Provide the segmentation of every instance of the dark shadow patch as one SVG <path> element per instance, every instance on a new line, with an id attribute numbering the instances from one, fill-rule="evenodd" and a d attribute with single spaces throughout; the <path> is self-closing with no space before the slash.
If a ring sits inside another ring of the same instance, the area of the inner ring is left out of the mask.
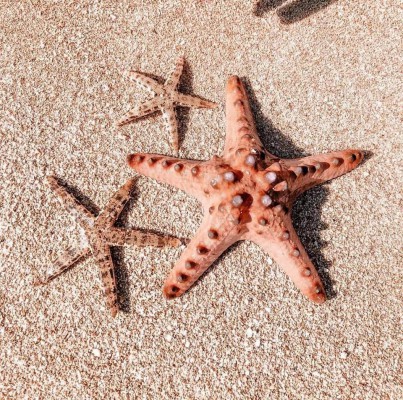
<path id="1" fill-rule="evenodd" d="M 287 1 L 285 0 L 259 0 L 255 5 L 253 10 L 253 14 L 258 17 L 263 17 L 265 13 L 274 9 L 280 6 Z"/>
<path id="2" fill-rule="evenodd" d="M 113 246 L 111 249 L 112 258 L 114 262 L 116 277 L 119 309 L 125 313 L 129 313 L 131 309 L 130 288 L 130 282 L 128 269 L 124 262 L 125 246 Z M 133 183 L 130 196 L 122 211 L 115 222 L 114 226 L 127 229 L 127 224 L 130 212 L 130 211 L 134 206 L 136 196 L 135 187 L 135 183 Z"/>
<path id="3" fill-rule="evenodd" d="M 328 225 L 321 220 L 321 209 L 329 194 L 329 189 L 324 186 L 316 186 L 299 196 L 293 206 L 292 215 L 293 225 L 299 237 L 318 272 L 319 275 L 324 285 L 328 300 L 336 297 L 333 283 L 328 271 L 331 266 L 331 262 L 324 257 L 322 250 L 328 246 L 328 242 L 324 241 L 320 236 L 320 231 L 327 229 Z"/>
<path id="4" fill-rule="evenodd" d="M 291 24 L 302 20 L 318 12 L 332 4 L 338 0 L 296 0 L 291 3 L 284 6 L 277 10 L 277 14 L 282 24 Z"/>
<path id="5" fill-rule="evenodd" d="M 360 165 L 363 165 L 371 159 L 374 155 L 375 154 L 371 151 L 367 150 L 363 150 L 362 152 L 364 156 L 362 161 L 361 161 Z"/>
<path id="6" fill-rule="evenodd" d="M 114 264 L 115 269 L 117 290 L 118 298 L 118 302 L 119 310 L 125 313 L 130 313 L 131 308 L 130 289 L 130 282 L 128 270 L 124 262 L 124 253 L 125 251 L 124 247 L 111 247 L 111 253 Z"/>
<path id="7" fill-rule="evenodd" d="M 178 128 L 178 145 L 179 149 L 180 149 L 188 130 L 188 128 L 190 117 L 190 108 L 178 106 L 176 109 Z M 192 85 L 194 75 L 190 66 L 185 60 L 183 69 L 177 89 L 181 93 L 189 95 L 192 95 L 193 91 L 193 83 Z"/>
<path id="8" fill-rule="evenodd" d="M 124 257 L 126 249 L 130 247 L 134 248 L 138 247 L 134 245 L 132 246 L 128 246 L 112 247 L 111 250 L 114 262 L 115 262 L 115 268 L 117 280 L 117 285 L 119 306 L 120 310 L 126 313 L 129 313 L 131 309 L 130 288 L 130 279 L 128 270 L 124 262 Z M 167 233 L 148 229 L 147 230 L 136 227 L 132 227 L 128 226 L 128 222 L 129 216 L 135 205 L 136 197 L 137 197 L 134 184 L 133 186 L 130 197 L 115 223 L 114 226 L 126 229 L 134 229 L 146 233 L 153 233 L 159 235 L 164 235 L 169 236 Z M 186 244 L 187 239 L 179 239 Z M 153 248 L 158 250 L 158 246 Z"/>
<path id="9" fill-rule="evenodd" d="M 269 118 L 265 117 L 261 109 L 260 103 L 258 101 L 253 90 L 249 79 L 245 77 L 240 78 L 244 84 L 250 104 L 257 130 L 259 132 L 259 136 L 265 149 L 279 158 L 298 158 L 308 156 L 308 153 L 294 145 L 292 141 L 279 130 L 275 127 L 273 123 Z"/>
<path id="10" fill-rule="evenodd" d="M 323 9 L 336 2 L 338 0 L 295 0 L 288 4 L 283 5 L 288 0 L 260 0 L 254 5 L 253 14 L 258 17 L 263 17 L 266 13 L 275 9 L 281 23 L 288 25 L 302 20 Z"/>
<path id="11" fill-rule="evenodd" d="M 83 192 L 76 187 L 69 184 L 63 179 L 58 177 L 56 177 L 57 181 L 64 187 L 67 192 L 77 199 L 79 203 L 80 203 L 89 211 L 95 216 L 99 215 L 100 209 L 90 198 L 83 194 Z M 55 195 L 57 198 L 56 194 Z"/>

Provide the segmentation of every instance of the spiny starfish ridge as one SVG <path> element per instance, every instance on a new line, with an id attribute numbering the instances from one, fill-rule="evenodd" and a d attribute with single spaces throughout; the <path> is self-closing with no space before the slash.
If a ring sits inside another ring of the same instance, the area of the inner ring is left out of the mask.
<path id="1" fill-rule="evenodd" d="M 166 246 L 172 246 L 176 247 L 180 244 L 180 240 L 173 237 L 141 232 L 135 229 L 125 229 L 114 226 L 125 205 L 130 197 L 130 193 L 133 186 L 134 180 L 130 180 L 115 193 L 103 211 L 97 217 L 61 185 L 56 177 L 49 175 L 48 180 L 51 190 L 55 192 L 67 210 L 73 215 L 84 230 L 88 243 L 88 247 L 78 249 L 68 248 L 55 262 L 55 271 L 44 279 L 36 281 L 36 285 L 48 283 L 92 254 L 95 258 L 99 267 L 107 306 L 114 318 L 119 310 L 116 281 L 115 269 L 111 254 L 110 247 L 128 245 L 161 247 Z"/>
<path id="2" fill-rule="evenodd" d="M 158 111 L 162 112 L 168 130 L 170 134 L 173 147 L 176 155 L 179 149 L 178 127 L 175 110 L 177 106 L 196 108 L 213 108 L 218 107 L 216 103 L 193 96 L 184 94 L 177 91 L 177 87 L 184 67 L 184 58 L 180 57 L 177 61 L 175 68 L 170 75 L 170 76 L 163 85 L 146 75 L 133 71 L 128 72 L 131 80 L 137 83 L 154 94 L 153 98 L 142 103 L 129 111 L 117 122 L 117 126 L 121 126 Z"/>
<path id="3" fill-rule="evenodd" d="M 176 187 L 197 198 L 202 204 L 204 211 L 204 218 L 195 236 L 184 251 L 165 282 L 163 290 L 167 298 L 173 298 L 183 294 L 229 246 L 240 240 L 250 240 L 262 247 L 282 268 L 304 295 L 316 303 L 323 303 L 326 299 L 325 290 L 318 274 L 301 243 L 292 225 L 291 216 L 291 208 L 298 195 L 310 188 L 348 172 L 357 167 L 364 157 L 360 150 L 348 150 L 295 159 L 281 159 L 267 152 L 259 139 L 244 86 L 238 77 L 233 76 L 228 79 L 226 90 L 226 139 L 223 157 L 214 156 L 212 160 L 203 162 L 162 156 L 151 154 L 133 154 L 128 157 L 128 164 L 139 173 Z"/>

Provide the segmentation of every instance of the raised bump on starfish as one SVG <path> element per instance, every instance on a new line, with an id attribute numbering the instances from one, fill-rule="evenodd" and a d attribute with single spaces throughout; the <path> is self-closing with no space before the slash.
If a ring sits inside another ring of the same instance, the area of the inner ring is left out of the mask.
<path id="1" fill-rule="evenodd" d="M 295 180 L 292 184 L 293 191 L 298 195 L 301 193 L 318 184 L 338 177 L 354 169 L 363 159 L 363 153 L 353 150 L 349 150 L 345 151 L 341 151 L 322 154 L 315 156 L 310 156 L 297 159 L 288 159 L 284 160 L 284 165 L 294 172 L 297 178 Z"/>
<path id="2" fill-rule="evenodd" d="M 168 236 L 140 232 L 134 229 L 128 229 L 118 228 L 113 226 L 130 197 L 130 193 L 133 186 L 134 180 L 132 179 L 125 183 L 112 197 L 107 205 L 98 217 L 91 212 L 60 184 L 57 178 L 49 175 L 48 180 L 50 188 L 55 192 L 68 211 L 72 213 L 84 230 L 88 241 L 89 247 L 77 250 L 69 248 L 55 263 L 56 271 L 35 284 L 46 284 L 92 254 L 96 260 L 99 267 L 106 303 L 111 312 L 112 316 L 116 315 L 119 309 L 118 304 L 115 270 L 110 250 L 110 246 L 136 245 L 141 246 L 150 245 L 160 247 L 168 245 L 176 247 L 181 243 L 178 239 Z"/>
<path id="3" fill-rule="evenodd" d="M 234 151 L 234 149 L 244 149 L 250 152 L 251 149 L 256 148 L 256 150 L 261 151 L 263 147 L 258 135 L 251 110 L 249 101 L 244 101 L 247 97 L 245 89 L 243 85 L 240 85 L 240 81 L 238 77 L 233 77 L 228 80 L 226 94 L 226 104 L 225 108 L 226 112 L 226 135 L 224 153 L 229 153 Z"/>
<path id="4" fill-rule="evenodd" d="M 156 179 L 160 181 L 174 186 L 186 192 L 191 195 L 197 197 L 207 190 L 201 186 L 203 180 L 211 178 L 210 181 L 217 174 L 216 167 L 208 163 L 163 156 L 156 154 L 150 154 L 139 153 L 128 157 L 128 163 L 140 173 Z"/>
<path id="5" fill-rule="evenodd" d="M 117 126 L 121 126 L 157 111 L 161 111 L 165 119 L 168 131 L 169 131 L 174 151 L 177 153 L 179 149 L 178 126 L 175 111 L 175 106 L 199 108 L 213 108 L 218 107 L 216 103 L 199 98 L 195 96 L 183 94 L 177 91 L 177 87 L 183 70 L 184 62 L 184 58 L 180 57 L 177 61 L 175 68 L 170 75 L 164 84 L 161 84 L 155 80 L 141 73 L 132 71 L 129 73 L 130 79 L 138 83 L 150 91 L 154 93 L 154 97 L 135 107 L 118 120 Z"/>
<path id="6" fill-rule="evenodd" d="M 202 204 L 205 215 L 201 226 L 176 264 L 164 285 L 164 293 L 169 299 L 183 294 L 225 249 L 238 240 L 250 240 L 261 246 L 280 266 L 305 296 L 317 303 L 325 302 L 326 297 L 322 282 L 292 226 L 290 210 L 298 194 L 309 188 L 348 172 L 355 168 L 363 160 L 363 153 L 358 150 L 349 150 L 291 160 L 277 158 L 264 149 L 258 137 L 245 88 L 238 77 L 229 77 L 226 88 L 226 137 L 224 153 L 222 157 L 215 156 L 211 161 L 200 162 L 149 154 L 133 154 L 128 157 L 128 164 L 139 173 L 176 187 L 197 198 Z M 175 170 L 174 165 L 182 166 Z"/>

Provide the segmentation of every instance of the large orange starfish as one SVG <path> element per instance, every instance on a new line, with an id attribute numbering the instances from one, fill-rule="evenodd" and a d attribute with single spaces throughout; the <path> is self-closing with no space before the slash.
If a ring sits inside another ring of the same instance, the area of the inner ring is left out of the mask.
<path id="1" fill-rule="evenodd" d="M 363 152 L 356 150 L 348 150 L 295 159 L 281 159 L 267 152 L 259 139 L 244 86 L 238 77 L 233 76 L 228 79 L 226 90 L 226 137 L 224 155 L 205 162 L 194 161 L 151 154 L 133 154 L 128 157 L 128 164 L 139 173 L 176 187 L 197 198 L 202 204 L 204 211 L 203 221 L 195 236 L 190 242 L 166 280 L 163 291 L 167 298 L 173 298 L 183 294 L 229 246 L 240 240 L 250 240 L 261 246 L 282 268 L 304 295 L 316 303 L 323 303 L 326 299 L 326 294 L 319 276 L 302 245 L 292 225 L 291 218 L 291 208 L 297 196 L 306 190 L 354 169 L 363 160 Z"/>

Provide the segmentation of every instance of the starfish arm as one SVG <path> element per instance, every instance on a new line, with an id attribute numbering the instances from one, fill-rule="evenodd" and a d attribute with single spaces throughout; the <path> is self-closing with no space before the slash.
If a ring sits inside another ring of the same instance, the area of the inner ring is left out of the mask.
<path id="1" fill-rule="evenodd" d="M 164 85 L 167 91 L 171 91 L 175 90 L 179 82 L 183 70 L 185 59 L 184 61 L 184 57 L 179 57 L 177 61 L 174 69 L 171 73 L 169 77 L 166 81 Z"/>
<path id="2" fill-rule="evenodd" d="M 207 214 L 198 230 L 184 251 L 176 264 L 165 281 L 163 289 L 164 295 L 169 299 L 180 296 L 190 288 L 197 280 L 223 252 L 240 238 L 238 226 L 234 224 L 232 216 L 228 215 L 222 215 L 217 211 L 211 215 Z"/>
<path id="3" fill-rule="evenodd" d="M 131 191 L 133 187 L 134 183 L 134 179 L 129 179 L 111 198 L 108 203 L 104 209 L 99 215 L 96 221 L 96 225 L 100 227 L 112 226 L 116 221 L 123 210 L 126 204 L 130 197 Z"/>
<path id="4" fill-rule="evenodd" d="M 264 226 L 256 224 L 256 227 L 245 235 L 244 239 L 250 240 L 254 242 L 264 249 L 277 263 L 290 278 L 301 292 L 309 299 L 318 304 L 323 303 L 326 299 L 325 291 L 319 276 L 309 257 L 299 239 L 292 225 L 291 218 L 287 215 L 282 215 L 280 224 L 277 220 Z M 271 221 L 269 216 L 266 221 Z"/>
<path id="5" fill-rule="evenodd" d="M 35 285 L 42 285 L 47 284 L 74 266 L 79 262 L 83 260 L 90 255 L 90 248 L 79 249 L 69 248 L 64 252 L 53 262 L 54 268 L 54 272 L 46 276 L 43 280 L 41 278 L 35 282 Z"/>
<path id="6" fill-rule="evenodd" d="M 47 180 L 51 190 L 58 196 L 61 202 L 68 212 L 70 212 L 75 218 L 84 228 L 88 228 L 88 225 L 92 225 L 95 218 L 95 216 L 86 208 L 70 193 L 66 189 L 63 185 L 61 185 L 57 177 L 53 176 L 48 176 Z"/>
<path id="7" fill-rule="evenodd" d="M 164 235 L 156 234 L 148 232 L 142 232 L 138 230 L 134 229 L 113 228 L 106 233 L 106 237 L 109 245 L 114 246 L 126 246 L 133 245 L 141 247 L 149 246 L 158 247 L 163 247 L 168 246 L 177 247 L 181 244 L 180 240 L 174 237 L 168 235 Z"/>
<path id="8" fill-rule="evenodd" d="M 162 84 L 144 74 L 134 71 L 130 71 L 129 74 L 129 78 L 134 82 L 135 82 L 145 89 L 158 95 L 162 95 L 166 92 L 165 91 Z"/>
<path id="9" fill-rule="evenodd" d="M 177 92 L 173 92 L 172 97 L 173 101 L 176 105 L 185 107 L 202 108 L 207 108 L 212 109 L 217 107 L 218 105 L 216 103 L 206 100 L 204 100 L 198 97 Z"/>
<path id="10" fill-rule="evenodd" d="M 166 183 L 184 191 L 192 197 L 201 198 L 206 195 L 205 190 L 207 190 L 204 183 L 205 181 L 209 182 L 210 178 L 217 174 L 214 167 L 209 162 L 193 161 L 154 154 L 137 153 L 128 156 L 128 162 L 129 166 L 142 175 L 152 178 L 162 183 Z"/>
<path id="11" fill-rule="evenodd" d="M 109 244 L 103 243 L 100 239 L 96 239 L 93 244 L 92 249 L 93 254 L 96 260 L 100 270 L 100 275 L 103 285 L 103 289 L 106 302 L 107 306 L 111 313 L 114 318 L 119 310 L 118 304 L 116 279 L 115 274 L 115 270 L 111 254 Z"/>
<path id="12" fill-rule="evenodd" d="M 162 108 L 162 112 L 165 122 L 165 123 L 169 132 L 172 143 L 173 148 L 176 154 L 178 153 L 179 147 L 178 127 L 175 110 L 173 104 L 171 103 L 167 104 Z"/>
<path id="13" fill-rule="evenodd" d="M 295 174 L 296 178 L 291 185 L 294 197 L 310 188 L 322 183 L 338 177 L 349 172 L 357 167 L 363 159 L 363 152 L 353 149 L 341 151 L 317 155 L 296 159 L 289 159 L 283 160 L 285 165 Z"/>
<path id="14" fill-rule="evenodd" d="M 116 126 L 122 126 L 145 116 L 153 113 L 160 110 L 161 104 L 161 100 L 159 97 L 155 97 L 135 107 L 129 111 L 122 117 L 117 121 Z"/>
<path id="15" fill-rule="evenodd" d="M 238 76 L 232 76 L 227 80 L 226 91 L 226 138 L 224 152 L 225 155 L 239 149 L 245 149 L 248 151 L 254 149 L 262 151 L 263 147 L 258 135 L 251 110 L 247 94 L 244 86 Z"/>

